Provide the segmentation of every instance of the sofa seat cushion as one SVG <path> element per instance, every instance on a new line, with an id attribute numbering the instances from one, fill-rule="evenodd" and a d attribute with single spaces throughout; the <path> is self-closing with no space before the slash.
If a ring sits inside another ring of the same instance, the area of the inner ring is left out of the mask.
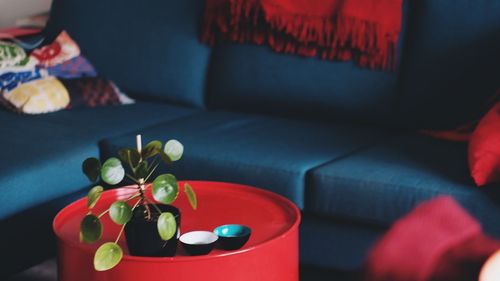
<path id="1" fill-rule="evenodd" d="M 300 265 L 312 265 L 318 268 L 334 268 L 343 272 L 352 272 L 361 270 L 366 257 L 373 245 L 383 234 L 387 228 L 375 227 L 371 225 L 358 224 L 346 221 L 323 217 L 308 213 L 303 213 L 300 228 Z M 337 279 L 340 280 L 352 280 L 350 279 Z"/>
<path id="2" fill-rule="evenodd" d="M 308 190 L 310 191 L 306 208 L 315 213 L 361 222 L 367 222 L 387 227 L 397 219 L 410 211 L 421 202 L 442 194 L 453 196 L 466 208 L 482 222 L 488 231 L 500 235 L 500 226 L 498 222 L 500 211 L 497 198 L 500 192 L 500 188 L 480 189 L 474 186 L 468 170 L 466 144 L 443 141 L 412 134 L 406 134 L 394 138 L 383 144 L 374 146 L 314 170 L 310 174 Z"/>
<path id="3" fill-rule="evenodd" d="M 146 1 L 124 0 L 111 0 L 107 1 L 97 0 L 54 0 L 46 32 L 50 39 L 64 29 L 80 45 L 82 52 L 94 65 L 100 74 L 112 79 L 120 89 L 135 97 L 159 99 L 186 105 L 203 106 L 206 70 L 209 62 L 210 48 L 198 41 L 198 36 L 204 1 L 196 0 L 152 0 Z"/>
<path id="4" fill-rule="evenodd" d="M 139 101 L 134 104 L 118 106 L 113 106 L 94 108 L 89 109 L 85 108 L 64 111 L 52 114 L 37 116 L 37 120 L 69 127 L 77 127 L 81 130 L 87 131 L 92 139 L 99 140 L 110 137 L 133 131 L 138 132 L 141 128 L 146 127 L 189 115 L 198 111 L 188 107 L 173 106 L 163 103 L 156 103 Z"/>
<path id="5" fill-rule="evenodd" d="M 0 205 L 0 220 L 15 213 L 36 205 L 62 196 L 83 188 L 90 184 L 81 171 L 81 163 L 87 157 L 99 155 L 98 142 L 106 137 L 118 135 L 135 131 L 142 127 L 151 125 L 189 114 L 191 110 L 164 105 L 158 105 L 139 101 L 137 104 L 124 106 L 66 111 L 37 116 L 24 116 L 0 110 L 0 132 L 3 148 L 0 152 L 0 202 L 13 202 Z"/>
<path id="6" fill-rule="evenodd" d="M 142 130 L 144 143 L 156 139 L 164 142 L 170 139 L 178 139 L 185 147 L 183 158 L 167 169 L 180 179 L 215 180 L 247 184 L 268 189 L 288 197 L 300 207 L 304 205 L 305 174 L 312 168 L 347 154 L 369 144 L 382 134 L 371 130 L 338 124 L 318 124 L 284 119 L 225 112 L 204 112 Z M 108 139 L 103 144 L 103 153 L 107 156 L 114 155 L 119 148 L 133 145 L 135 138 L 131 135 Z"/>

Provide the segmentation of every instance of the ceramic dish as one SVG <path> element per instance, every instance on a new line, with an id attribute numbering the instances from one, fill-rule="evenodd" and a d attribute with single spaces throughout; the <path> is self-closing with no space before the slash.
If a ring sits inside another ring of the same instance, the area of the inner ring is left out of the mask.
<path id="1" fill-rule="evenodd" d="M 213 233 L 219 237 L 218 247 L 225 250 L 235 250 L 241 248 L 248 241 L 251 234 L 251 230 L 248 226 L 236 224 L 230 224 L 226 225 L 222 225 L 215 228 Z"/>
<path id="2" fill-rule="evenodd" d="M 193 255 L 205 255 L 209 253 L 214 247 L 215 243 L 218 239 L 218 236 L 211 232 L 207 231 L 193 231 L 184 234 L 179 238 L 184 248 L 188 254 Z"/>

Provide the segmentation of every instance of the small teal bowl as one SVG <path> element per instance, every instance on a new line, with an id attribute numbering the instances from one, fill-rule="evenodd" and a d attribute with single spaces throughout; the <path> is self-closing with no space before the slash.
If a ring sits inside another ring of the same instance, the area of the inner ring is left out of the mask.
<path id="1" fill-rule="evenodd" d="M 251 228 L 244 225 L 234 224 L 229 224 L 227 225 L 222 225 L 215 228 L 213 232 L 219 237 L 218 242 L 218 247 L 224 250 L 236 250 L 241 248 L 248 241 L 251 234 Z"/>

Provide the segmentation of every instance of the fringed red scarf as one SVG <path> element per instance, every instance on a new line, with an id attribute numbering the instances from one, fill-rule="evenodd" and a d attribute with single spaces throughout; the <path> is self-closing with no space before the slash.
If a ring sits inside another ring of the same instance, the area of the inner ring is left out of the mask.
<path id="1" fill-rule="evenodd" d="M 275 51 L 280 52 L 298 54 L 305 56 L 320 56 L 324 59 L 347 60 L 354 60 L 361 66 L 377 69 L 389 70 L 395 67 L 395 56 L 398 37 L 401 27 L 401 18 L 402 0 L 207 0 L 205 14 L 202 40 L 212 45 L 219 39 L 226 39 L 242 43 L 251 42 L 258 44 L 269 44 Z"/>

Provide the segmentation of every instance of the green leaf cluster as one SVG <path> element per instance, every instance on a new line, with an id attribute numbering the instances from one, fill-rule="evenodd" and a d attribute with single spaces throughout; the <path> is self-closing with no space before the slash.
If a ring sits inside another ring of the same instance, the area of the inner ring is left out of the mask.
<path id="1" fill-rule="evenodd" d="M 159 141 L 155 140 L 148 143 L 143 149 L 127 148 L 119 150 L 118 157 L 111 157 L 102 163 L 96 158 L 88 158 L 82 164 L 82 171 L 92 183 L 96 184 L 100 178 L 107 185 L 116 185 L 122 182 L 125 178 L 135 183 L 136 191 L 128 199 L 115 201 L 104 211 L 98 215 L 94 215 L 92 211 L 100 199 L 104 189 L 101 185 L 96 185 L 88 192 L 87 199 L 88 213 L 82 220 L 80 226 L 80 242 L 85 243 L 95 243 L 102 237 L 103 227 L 100 218 L 107 213 L 112 221 L 121 226 L 122 230 L 114 242 L 108 242 L 101 245 L 96 252 L 94 258 L 94 266 L 96 270 L 101 271 L 109 270 L 119 264 L 123 256 L 123 251 L 117 243 L 126 224 L 132 219 L 135 209 L 141 204 L 146 206 L 150 205 L 154 206 L 153 211 L 148 208 L 148 213 L 145 219 L 149 219 L 155 210 L 158 217 L 157 224 L 158 234 L 162 240 L 168 240 L 175 236 L 177 227 L 175 218 L 170 212 L 161 212 L 159 208 L 145 196 L 145 191 L 149 187 L 148 182 L 162 162 L 169 165 L 181 159 L 184 151 L 183 145 L 178 140 L 169 140 L 164 145 Z M 171 204 L 177 199 L 179 192 L 178 181 L 174 175 L 167 173 L 158 175 L 152 182 L 151 187 L 153 198 L 158 202 L 164 204 Z M 197 200 L 195 192 L 187 182 L 184 187 L 184 191 L 192 208 L 197 209 Z M 133 206 L 129 205 L 129 201 L 137 199 Z"/>

